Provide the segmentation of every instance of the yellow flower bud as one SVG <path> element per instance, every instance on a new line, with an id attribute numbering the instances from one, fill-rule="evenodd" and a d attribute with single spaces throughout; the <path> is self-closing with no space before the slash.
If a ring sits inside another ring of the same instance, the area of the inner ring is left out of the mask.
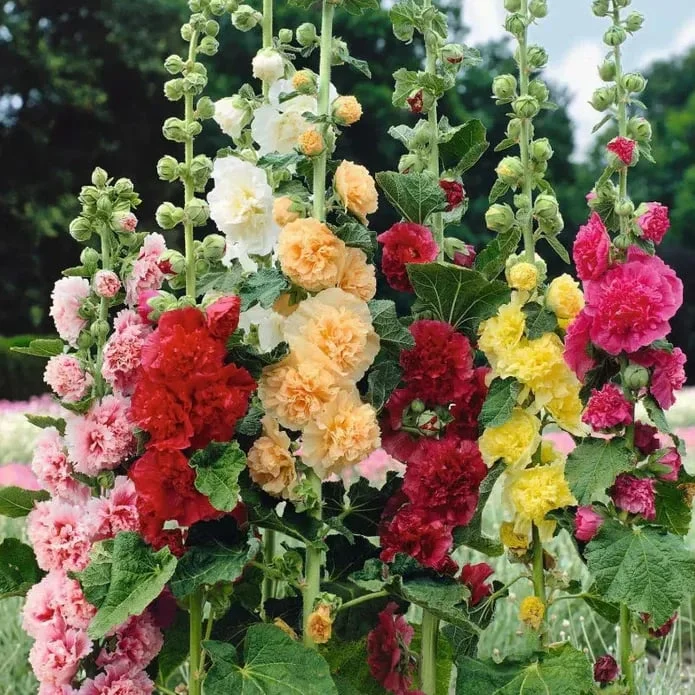
<path id="1" fill-rule="evenodd" d="M 500 531 L 500 539 L 503 545 L 509 549 L 516 552 L 521 552 L 526 551 L 529 547 L 529 541 L 528 536 L 514 532 L 514 523 L 506 521 L 501 524 Z"/>
<path id="2" fill-rule="evenodd" d="M 333 114 L 336 120 L 340 125 L 349 126 L 359 121 L 362 115 L 362 107 L 358 100 L 353 96 L 340 96 L 333 102 Z"/>
<path id="3" fill-rule="evenodd" d="M 507 270 L 507 279 L 509 284 L 513 289 L 520 290 L 531 291 L 536 288 L 538 281 L 538 270 L 535 264 L 525 262 L 521 262 L 514 265 Z"/>
<path id="4" fill-rule="evenodd" d="M 315 611 L 309 615 L 306 628 L 309 635 L 313 642 L 317 644 L 325 644 L 330 640 L 332 633 L 332 627 L 333 621 L 330 614 L 330 606 L 326 604 L 320 604 Z"/>
<path id="5" fill-rule="evenodd" d="M 300 70 L 293 75 L 292 80 L 292 85 L 295 90 L 303 94 L 316 94 L 316 79 L 314 74 L 309 70 Z"/>
<path id="6" fill-rule="evenodd" d="M 545 613 L 545 605 L 541 599 L 535 596 L 529 596 L 522 601 L 519 614 L 520 620 L 525 624 L 534 630 L 538 630 L 542 624 Z"/>
<path id="7" fill-rule="evenodd" d="M 309 157 L 316 157 L 323 153 L 325 146 L 325 142 L 323 137 L 319 131 L 314 128 L 308 128 L 299 138 L 299 149 L 301 153 Z"/>

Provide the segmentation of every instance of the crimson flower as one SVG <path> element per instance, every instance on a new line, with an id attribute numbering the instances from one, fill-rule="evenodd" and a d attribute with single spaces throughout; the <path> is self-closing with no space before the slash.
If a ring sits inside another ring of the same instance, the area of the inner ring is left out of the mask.
<path id="1" fill-rule="evenodd" d="M 402 222 L 393 225 L 390 229 L 378 236 L 377 240 L 383 247 L 381 268 L 391 288 L 410 293 L 413 289 L 407 273 L 406 264 L 415 263 L 426 263 L 436 260 L 439 250 L 430 229 L 424 226 L 409 222 Z"/>

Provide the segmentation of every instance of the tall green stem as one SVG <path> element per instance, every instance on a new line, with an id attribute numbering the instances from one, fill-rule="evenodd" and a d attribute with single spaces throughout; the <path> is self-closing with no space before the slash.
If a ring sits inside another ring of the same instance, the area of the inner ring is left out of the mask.
<path id="1" fill-rule="evenodd" d="M 306 547 L 305 570 L 305 582 L 303 594 L 303 641 L 306 646 L 316 647 L 308 631 L 308 620 L 313 610 L 314 604 L 320 590 L 321 574 L 323 559 L 322 550 L 310 544 Z M 321 505 L 321 479 L 311 470 L 308 474 L 314 493 L 318 495 L 319 504 L 313 514 L 315 518 L 320 520 L 322 516 Z"/>
<path id="2" fill-rule="evenodd" d="M 623 72 L 621 46 L 616 44 L 613 50 L 615 66 L 615 80 L 616 84 L 618 113 L 617 112 L 618 132 L 621 137 L 627 136 L 627 101 L 628 95 L 626 90 L 622 83 Z M 619 203 L 624 202 L 627 198 L 627 188 L 628 166 L 622 166 L 619 173 Z M 613 16 L 614 24 L 619 26 L 620 20 L 620 9 L 614 2 Z M 620 220 L 621 232 L 624 233 L 628 225 L 628 218 L 621 215 Z"/>
<path id="3" fill-rule="evenodd" d="M 104 343 L 106 338 L 100 335 L 97 339 L 97 352 L 94 379 L 96 387 L 96 392 L 98 397 L 104 397 L 106 390 L 106 385 L 105 380 L 102 374 L 103 356 Z M 111 270 L 111 240 L 109 228 L 103 228 L 100 235 L 101 245 L 101 266 L 103 270 Z M 101 296 L 99 308 L 99 323 L 108 321 L 108 316 L 109 300 Z"/>
<path id="4" fill-rule="evenodd" d="M 273 44 L 273 22 L 274 0 L 263 0 L 262 43 L 263 48 L 271 48 Z M 270 83 L 264 80 L 263 85 L 263 93 L 265 98 L 267 99 L 269 91 Z"/>
<path id="5" fill-rule="evenodd" d="M 545 606 L 546 603 L 546 594 L 544 568 L 543 547 L 537 526 L 533 525 L 532 529 L 533 551 L 533 581 L 534 595 L 542 601 Z"/>
<path id="6" fill-rule="evenodd" d="M 189 672 L 188 695 L 201 695 L 202 691 L 202 665 L 201 661 L 202 647 L 202 631 L 203 615 L 204 595 L 202 589 L 198 589 L 190 596 L 189 603 L 189 617 L 190 621 L 189 638 Z"/>
<path id="7" fill-rule="evenodd" d="M 276 535 L 274 530 L 265 528 L 263 538 L 263 559 L 264 565 L 268 566 L 272 564 L 276 549 Z M 265 574 L 262 586 L 262 591 L 263 607 L 268 599 L 274 598 L 275 590 L 275 580 L 267 574 Z"/>
<path id="8" fill-rule="evenodd" d="M 186 295 L 194 299 L 196 295 L 196 280 L 193 223 L 189 220 L 185 220 L 184 225 L 185 259 L 186 269 Z M 184 204 L 187 205 L 194 197 L 194 184 L 190 171 L 193 158 L 193 138 L 189 135 L 185 143 L 185 152 L 184 163 L 185 167 L 184 186 Z M 184 117 L 185 123 L 187 127 L 194 122 L 193 94 L 187 90 L 184 99 L 185 108 Z M 188 64 L 192 66 L 195 61 L 199 36 L 199 32 L 194 32 L 191 38 L 189 46 Z"/>
<path id="9" fill-rule="evenodd" d="M 318 96 L 318 116 L 326 116 L 330 114 L 330 92 L 333 34 L 333 24 L 335 9 L 335 5 L 328 0 L 324 0 L 323 4 L 320 43 L 319 91 Z M 316 219 L 324 221 L 326 213 L 326 186 L 327 164 L 329 153 L 327 147 L 322 154 L 314 159 L 313 182 L 313 214 Z"/>
<path id="10" fill-rule="evenodd" d="M 439 619 L 426 610 L 423 610 L 422 627 L 422 638 L 420 660 L 420 680 L 421 690 L 427 695 L 436 695 L 436 674 L 437 646 L 439 634 Z"/>
<path id="11" fill-rule="evenodd" d="M 438 180 L 440 175 L 439 138 L 439 130 L 437 100 L 435 99 L 429 111 L 428 116 L 430 135 L 430 147 L 428 169 Z M 424 37 L 426 54 L 426 72 L 436 76 L 437 70 L 438 45 L 436 36 L 431 27 L 425 33 Z M 433 237 L 439 248 L 438 260 L 444 260 L 444 229 L 442 213 L 437 213 L 432 216 L 431 224 Z M 432 0 L 424 0 L 423 7 L 432 7 Z"/>
<path id="12" fill-rule="evenodd" d="M 533 208 L 533 179 L 530 154 L 531 142 L 531 119 L 524 117 L 521 121 L 520 146 L 520 156 L 524 172 L 522 187 L 522 194 L 529 206 L 528 214 L 523 216 L 522 220 L 523 224 L 522 228 L 524 248 L 526 260 L 531 263 L 535 263 L 535 245 L 533 231 L 533 218 L 531 212 Z M 519 39 L 519 88 L 521 97 L 528 96 L 529 92 L 530 71 L 527 52 L 528 44 L 528 32 L 527 27 Z M 528 0 L 522 0 L 521 14 L 528 19 Z"/>
<path id="13" fill-rule="evenodd" d="M 632 647 L 631 618 L 629 610 L 626 605 L 622 604 L 620 608 L 620 628 L 619 635 L 620 665 L 622 673 L 629 690 L 628 691 L 630 695 L 634 695 L 635 691 L 634 668 L 632 658 Z"/>

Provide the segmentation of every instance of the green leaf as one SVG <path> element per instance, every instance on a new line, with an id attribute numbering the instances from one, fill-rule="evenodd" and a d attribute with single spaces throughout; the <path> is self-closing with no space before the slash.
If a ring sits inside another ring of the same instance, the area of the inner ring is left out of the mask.
<path id="1" fill-rule="evenodd" d="M 648 396 L 642 401 L 649 418 L 660 431 L 670 433 L 672 430 L 668 422 L 665 414 L 663 410 L 652 396 Z"/>
<path id="2" fill-rule="evenodd" d="M 418 14 L 420 9 L 417 3 L 412 0 L 403 0 L 391 8 L 389 15 L 393 28 L 394 36 L 401 41 L 408 43 L 412 41 L 416 24 L 419 24 Z"/>
<path id="3" fill-rule="evenodd" d="M 37 563 L 33 549 L 15 538 L 6 538 L 0 545 L 0 599 L 16 596 L 24 596 L 33 585 L 39 582 L 43 574 Z"/>
<path id="4" fill-rule="evenodd" d="M 516 251 L 522 235 L 521 226 L 515 225 L 508 233 L 496 236 L 477 256 L 474 263 L 475 270 L 479 271 L 489 280 L 493 280 L 498 277 L 505 267 L 507 258 Z"/>
<path id="5" fill-rule="evenodd" d="M 507 285 L 499 281 L 489 281 L 480 272 L 443 262 L 424 264 L 409 264 L 408 275 L 418 298 L 437 318 L 471 334 L 475 332 L 480 322 L 495 314 L 499 306 L 509 301 L 510 291 Z"/>
<path id="6" fill-rule="evenodd" d="M 517 404 L 518 397 L 522 388 L 521 384 L 511 377 L 505 379 L 495 378 L 490 385 L 487 396 L 482 408 L 479 418 L 480 425 L 485 428 L 492 428 L 500 426 L 510 419 L 514 408 Z"/>
<path id="7" fill-rule="evenodd" d="M 386 359 L 375 363 L 369 372 L 367 381 L 368 385 L 367 400 L 377 411 L 381 410 L 401 381 L 402 374 L 402 370 L 398 362 L 390 359 Z"/>
<path id="8" fill-rule="evenodd" d="M 254 395 L 251 400 L 247 414 L 241 419 L 237 423 L 235 432 L 240 435 L 254 437 L 260 433 L 262 428 L 261 424 L 261 420 L 265 413 L 261 402 L 257 395 Z"/>
<path id="9" fill-rule="evenodd" d="M 565 476 L 572 492 L 580 505 L 588 504 L 598 497 L 603 497 L 606 489 L 612 486 L 617 476 L 621 473 L 631 470 L 633 466 L 633 455 L 625 446 L 625 442 L 621 439 L 603 440 L 590 438 L 584 440 L 569 454 L 565 469 Z"/>
<path id="10" fill-rule="evenodd" d="M 373 258 L 376 246 L 375 235 L 367 227 L 356 220 L 345 215 L 338 215 L 338 225 L 331 228 L 336 236 L 343 241 L 346 245 L 363 251 L 370 262 Z"/>
<path id="11" fill-rule="evenodd" d="M 413 348 L 415 343 L 410 331 L 402 324 L 397 314 L 394 302 L 390 300 L 370 300 L 368 304 L 374 329 L 379 336 L 381 348 L 387 350 L 397 359 L 401 351 Z"/>
<path id="12" fill-rule="evenodd" d="M 361 15 L 368 10 L 373 9 L 378 9 L 379 5 L 378 0 L 346 0 L 343 4 L 343 6 L 348 13 L 355 15 Z"/>
<path id="13" fill-rule="evenodd" d="M 423 225 L 431 213 L 444 211 L 447 205 L 446 198 L 437 178 L 428 172 L 422 173 L 401 174 L 394 172 L 381 172 L 376 174 L 376 180 L 391 204 L 404 219 Z"/>
<path id="14" fill-rule="evenodd" d="M 196 296 L 200 297 L 210 292 L 218 292 L 224 294 L 230 294 L 237 293 L 242 280 L 242 276 L 243 270 L 239 264 L 235 264 L 230 268 L 226 268 L 206 273 L 201 277 L 197 278 L 196 291 Z"/>
<path id="15" fill-rule="evenodd" d="M 564 263 L 569 264 L 570 260 L 569 254 L 557 237 L 551 236 L 546 236 L 545 239 L 551 247 Z"/>
<path id="16" fill-rule="evenodd" d="M 685 536 L 689 531 L 692 518 L 691 505 L 684 490 L 674 484 L 660 481 L 656 483 L 656 522 L 670 532 L 680 536 Z"/>
<path id="17" fill-rule="evenodd" d="M 523 311 L 526 316 L 526 320 L 525 324 L 527 337 L 531 340 L 539 338 L 548 333 L 554 332 L 558 326 L 556 315 L 535 302 L 527 303 L 523 308 Z"/>
<path id="18" fill-rule="evenodd" d="M 221 511 L 230 512 L 235 508 L 239 500 L 240 488 L 238 482 L 239 475 L 246 467 L 246 457 L 236 441 L 228 444 L 212 442 L 203 450 L 196 451 L 190 459 L 189 465 L 196 470 L 195 486 L 197 490 L 208 497 L 212 506 Z"/>
<path id="19" fill-rule="evenodd" d="M 205 642 L 204 647 L 211 656 L 213 664 L 205 677 L 204 686 L 206 695 L 306 695 L 339 695 L 331 676 L 328 664 L 318 652 L 293 640 L 280 629 L 272 625 L 263 624 L 251 626 L 246 634 L 243 663 L 239 662 L 236 650 L 231 644 L 211 641 Z"/>
<path id="20" fill-rule="evenodd" d="M 170 587 L 175 597 L 181 599 L 188 596 L 200 587 L 207 585 L 213 585 L 219 582 L 233 582 L 241 576 L 247 563 L 254 559 L 260 549 L 260 544 L 257 539 L 253 538 L 242 547 L 235 548 L 225 545 L 221 542 L 210 544 L 195 546 L 187 551 L 179 560 L 175 571 L 170 583 Z"/>
<path id="21" fill-rule="evenodd" d="M 0 516 L 12 518 L 18 518 L 26 516 L 33 509 L 36 502 L 44 501 L 49 499 L 49 495 L 45 490 L 34 491 L 14 486 L 9 486 L 5 487 L 0 487 Z"/>
<path id="22" fill-rule="evenodd" d="M 135 532 L 119 533 L 114 540 L 95 544 L 92 551 L 90 563 L 84 571 L 77 574 L 87 600 L 97 606 L 98 610 L 90 624 L 88 632 L 93 639 L 102 638 L 115 627 L 122 624 L 132 615 L 139 615 L 161 592 L 174 573 L 177 561 L 167 546 L 155 553 Z"/>
<path id="23" fill-rule="evenodd" d="M 468 525 L 456 528 L 453 533 L 455 548 L 463 545 L 483 553 L 490 557 L 499 556 L 504 553 L 504 548 L 499 540 L 488 537 L 482 531 L 483 512 L 497 481 L 506 469 L 506 465 L 499 460 L 489 471 L 479 488 L 479 499 L 476 511 Z"/>
<path id="24" fill-rule="evenodd" d="M 367 661 L 367 655 L 366 638 L 358 641 L 345 642 L 334 640 L 320 646 L 320 652 L 328 663 L 339 695 L 387 695 L 387 691 L 372 677 Z"/>
<path id="25" fill-rule="evenodd" d="M 489 203 L 492 204 L 496 202 L 499 198 L 507 194 L 511 187 L 498 178 L 493 185 L 489 195 Z"/>
<path id="26" fill-rule="evenodd" d="M 286 277 L 278 270 L 274 268 L 262 268 L 250 275 L 242 281 L 239 290 L 239 295 L 241 299 L 241 310 L 245 311 L 257 303 L 266 308 L 270 308 L 280 295 L 291 287 Z"/>
<path id="27" fill-rule="evenodd" d="M 595 580 L 596 586 L 604 600 L 615 603 L 625 603 L 633 612 L 650 614 L 653 625 L 660 626 L 670 618 L 686 596 L 695 593 L 695 558 L 684 546 L 681 538 L 652 527 L 627 527 L 615 520 L 607 520 L 587 547 L 585 553 L 588 568 Z"/>
<path id="28" fill-rule="evenodd" d="M 254 346 L 238 342 L 238 338 L 239 334 L 235 332 L 228 343 L 228 356 L 229 360 L 238 366 L 243 367 L 257 380 L 261 375 L 263 368 L 280 361 L 289 353 L 289 346 L 283 342 L 278 345 L 271 351 L 266 353 L 262 353 Z"/>
<path id="29" fill-rule="evenodd" d="M 54 427 L 62 437 L 65 433 L 66 421 L 62 418 L 56 418 L 49 416 L 30 413 L 26 413 L 25 418 L 32 424 L 40 428 L 47 428 Z"/>
<path id="30" fill-rule="evenodd" d="M 505 138 L 494 148 L 494 152 L 500 152 L 510 148 L 518 144 L 516 139 L 509 138 Z"/>
<path id="31" fill-rule="evenodd" d="M 41 339 L 32 340 L 28 347 L 20 347 L 14 346 L 10 348 L 11 351 L 23 354 L 45 358 L 49 358 L 63 353 L 64 344 L 61 339 Z"/>
<path id="32" fill-rule="evenodd" d="M 486 129 L 480 120 L 474 119 L 455 129 L 453 134 L 440 144 L 439 152 L 445 169 L 452 171 L 457 175 L 461 175 L 473 167 L 490 146 L 486 138 Z"/>
<path id="33" fill-rule="evenodd" d="M 593 691 L 593 678 L 591 665 L 586 655 L 569 644 L 564 644 L 559 647 L 551 648 L 547 654 L 539 655 L 539 659 L 529 664 L 510 662 L 496 663 L 490 660 L 476 660 L 465 656 L 457 662 L 457 673 L 456 695 L 468 695 L 473 692 L 482 695 L 578 695 L 585 695 Z"/>

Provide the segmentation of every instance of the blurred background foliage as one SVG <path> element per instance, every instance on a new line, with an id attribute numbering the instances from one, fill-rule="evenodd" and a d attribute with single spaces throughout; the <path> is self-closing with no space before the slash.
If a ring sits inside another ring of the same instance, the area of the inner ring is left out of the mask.
<path id="1" fill-rule="evenodd" d="M 163 98 L 164 57 L 183 48 L 178 31 L 186 10 L 184 0 L 9 0 L 0 11 L 0 163 L 3 175 L 0 199 L 0 336 L 51 333 L 48 311 L 51 287 L 64 267 L 74 265 L 79 249 L 66 230 L 77 209 L 76 195 L 97 164 L 114 175 L 131 177 L 144 202 L 138 213 L 142 229 L 156 230 L 153 213 L 160 202 L 179 193 L 156 177 L 155 163 L 171 146 L 160 134 L 163 120 L 181 109 Z M 659 166 L 641 163 L 631 176 L 635 200 L 659 200 L 672 208 L 673 227 L 662 252 L 686 282 L 686 307 L 674 329 L 674 341 L 686 348 L 695 364 L 694 312 L 695 276 L 688 273 L 695 260 L 695 237 L 689 232 L 695 204 L 695 51 L 676 60 L 650 66 L 645 100 L 654 129 L 654 150 Z M 385 134 L 389 126 L 413 118 L 391 106 L 392 74 L 400 66 L 417 66 L 423 48 L 404 45 L 393 37 L 386 9 L 361 18 L 340 15 L 336 33 L 348 39 L 352 54 L 369 62 L 373 75 L 371 82 L 347 67 L 335 72 L 335 83 L 340 93 L 354 93 L 364 106 L 365 116 L 341 142 L 341 156 L 363 163 L 373 172 L 396 167 L 401 146 Z M 538 120 L 537 135 L 549 137 L 555 150 L 548 178 L 556 188 L 567 224 L 561 239 L 568 247 L 587 214 L 584 198 L 602 165 L 600 142 L 586 163 L 572 163 L 573 136 L 565 92 L 555 89 L 553 97 L 559 108 Z M 464 73 L 456 92 L 450 92 L 443 110 L 454 123 L 474 116 L 485 122 L 493 146 L 502 139 L 507 118 L 489 95 L 492 77 L 511 68 L 510 50 L 503 41 L 484 45 L 482 65 Z M 233 29 L 227 16 L 220 31 L 221 51 L 207 63 L 211 79 L 208 91 L 213 100 L 233 93 L 249 78 L 251 58 L 257 47 L 258 32 L 243 34 Z M 488 237 L 483 218 L 498 156 L 491 148 L 464 181 L 472 205 L 459 234 L 478 245 Z M 0 344 L 0 397 L 24 397 L 41 389 L 40 380 L 8 361 L 5 343 Z M 228 142 L 211 120 L 199 145 L 210 155 Z M 295 27 L 308 16 L 279 2 L 276 26 Z M 386 206 L 372 220 L 373 229 L 381 232 L 393 221 Z M 449 6 L 453 26 L 460 26 L 458 39 L 465 41 L 466 29 L 460 24 L 460 3 Z M 552 272 L 567 270 L 547 249 L 540 249 L 552 262 Z M 29 359 L 35 372 L 44 366 Z"/>

